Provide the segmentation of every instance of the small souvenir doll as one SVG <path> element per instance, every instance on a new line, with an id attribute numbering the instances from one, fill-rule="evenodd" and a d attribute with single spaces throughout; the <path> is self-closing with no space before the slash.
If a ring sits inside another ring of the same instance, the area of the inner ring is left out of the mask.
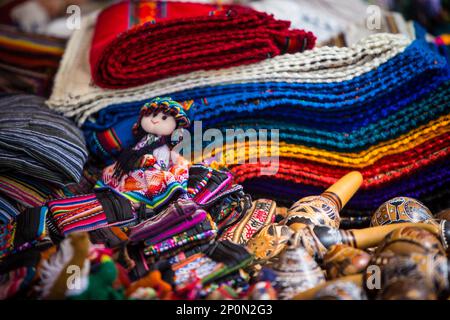
<path id="1" fill-rule="evenodd" d="M 133 127 L 133 133 L 139 142 L 134 146 L 123 151 L 116 162 L 104 169 L 102 179 L 96 187 L 109 187 L 120 193 L 134 203 L 145 203 L 147 207 L 155 210 L 169 201 L 173 200 L 175 195 L 186 197 L 189 163 L 180 155 L 172 150 L 171 135 L 176 129 L 189 127 L 190 122 L 181 104 L 169 98 L 155 98 L 142 107 L 137 121 Z"/>

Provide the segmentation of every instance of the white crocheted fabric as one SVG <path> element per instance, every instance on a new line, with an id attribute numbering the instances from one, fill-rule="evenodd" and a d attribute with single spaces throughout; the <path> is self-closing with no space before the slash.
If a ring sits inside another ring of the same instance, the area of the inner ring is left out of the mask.
<path id="1" fill-rule="evenodd" d="M 313 1 L 309 0 L 259 0 L 255 1 L 245 1 L 246 4 L 257 10 L 273 14 L 278 19 L 287 20 L 291 21 L 291 27 L 303 29 L 312 31 L 316 35 L 318 43 L 326 41 L 346 31 L 352 25 L 362 24 L 365 18 L 368 4 L 361 0 L 347 0 L 343 1 L 329 0 L 317 0 Z"/>
<path id="2" fill-rule="evenodd" d="M 49 107 L 69 117 L 74 117 L 80 126 L 91 115 L 112 104 L 148 99 L 157 96 L 168 95 L 175 92 L 199 87 L 238 83 L 263 82 L 321 83 L 326 82 L 337 82 L 351 79 L 374 69 L 404 50 L 412 40 L 403 35 L 395 34 L 375 34 L 366 38 L 349 48 L 323 47 L 301 53 L 282 55 L 254 64 L 217 70 L 198 71 L 160 80 L 137 87 L 115 90 L 102 89 L 92 84 L 91 79 L 88 56 L 96 18 L 86 19 L 81 29 L 74 33 L 69 42 L 56 77 L 52 94 L 47 103 Z"/>

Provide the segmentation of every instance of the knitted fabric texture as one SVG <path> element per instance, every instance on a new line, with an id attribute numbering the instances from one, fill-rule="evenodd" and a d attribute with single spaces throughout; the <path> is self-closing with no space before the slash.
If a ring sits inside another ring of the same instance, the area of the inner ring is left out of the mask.
<path id="1" fill-rule="evenodd" d="M 99 88 L 91 83 L 91 73 L 85 67 L 88 63 L 88 55 L 95 19 L 86 19 L 81 29 L 76 31 L 69 42 L 56 78 L 52 94 L 47 103 L 50 107 L 59 111 L 68 116 L 76 116 L 79 125 L 84 123 L 89 116 L 113 104 L 121 104 L 136 101 L 143 101 L 152 97 L 166 95 L 194 88 L 221 84 L 265 82 L 271 81 L 296 83 L 336 82 L 347 80 L 367 72 L 377 67 L 405 49 L 412 40 L 400 35 L 382 34 L 374 35 L 362 40 L 353 47 L 347 48 L 324 47 L 295 54 L 285 54 L 253 64 L 218 70 L 202 71 L 197 71 L 157 81 L 144 85 L 128 89 L 111 90 Z M 112 114 L 109 110 L 106 114 Z"/>
<path id="2" fill-rule="evenodd" d="M 0 172 L 24 172 L 28 175 L 60 185 L 80 181 L 84 164 L 87 159 L 87 152 L 83 135 L 74 125 L 71 121 L 57 114 L 45 107 L 43 98 L 30 95 L 10 95 L 0 99 L 0 117 L 2 121 L 0 125 Z"/>
<path id="3" fill-rule="evenodd" d="M 312 33 L 301 30 L 288 30 L 290 23 L 286 21 L 279 21 L 264 13 L 237 6 L 218 6 L 177 2 L 125 1 L 107 8 L 99 15 L 90 52 L 90 62 L 94 82 L 101 87 L 112 88 L 121 88 L 135 86 L 162 78 L 201 69 L 214 69 L 256 62 L 286 52 L 294 53 L 314 47 L 315 38 Z"/>

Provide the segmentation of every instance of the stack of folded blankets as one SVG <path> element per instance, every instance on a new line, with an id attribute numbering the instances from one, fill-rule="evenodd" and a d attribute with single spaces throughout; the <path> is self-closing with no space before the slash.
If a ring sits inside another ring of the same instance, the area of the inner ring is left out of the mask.
<path id="1" fill-rule="evenodd" d="M 9 221 L 16 217 L 23 208 L 38 206 L 44 203 L 50 197 L 60 197 L 71 193 L 71 185 L 81 181 L 84 164 L 87 160 L 88 154 L 82 132 L 77 128 L 71 120 L 57 114 L 45 106 L 45 99 L 37 96 L 18 94 L 7 94 L 0 97 L 0 156 L 0 221 Z"/>
<path id="2" fill-rule="evenodd" d="M 316 37 L 310 32 L 289 29 L 290 22 L 277 20 L 270 15 L 247 8 L 233 5 L 217 5 L 171 2 L 148 1 L 143 2 L 125 1 L 112 6 L 105 10 L 97 17 L 93 16 L 86 20 L 81 29 L 74 33 L 66 49 L 48 105 L 58 111 L 69 117 L 74 117 L 81 126 L 88 117 L 114 103 L 147 99 L 167 93 L 167 85 L 163 84 L 160 91 L 151 90 L 161 81 L 170 85 L 186 80 L 187 75 L 194 75 L 196 70 L 210 70 L 212 74 L 217 73 L 216 69 L 248 64 L 286 53 L 300 52 L 314 47 Z"/>
<path id="3" fill-rule="evenodd" d="M 64 51 L 66 40 L 48 36 L 26 33 L 19 30 L 14 27 L 0 24 L 0 88 L 2 92 L 7 92 L 30 93 L 48 97 L 53 83 L 53 78 L 57 71 L 61 57 Z"/>

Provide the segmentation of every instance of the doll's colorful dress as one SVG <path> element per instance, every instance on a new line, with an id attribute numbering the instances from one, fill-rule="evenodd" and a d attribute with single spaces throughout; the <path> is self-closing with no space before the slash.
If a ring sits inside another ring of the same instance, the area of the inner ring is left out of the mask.
<path id="1" fill-rule="evenodd" d="M 189 173 L 188 161 L 187 161 L 179 155 L 174 162 L 171 156 L 171 152 L 167 144 L 153 150 L 153 154 L 147 154 L 143 156 L 137 169 L 135 169 L 124 175 L 118 180 L 113 177 L 115 170 L 115 163 L 105 168 L 103 171 L 102 179 L 97 182 L 96 188 L 108 187 L 121 194 L 128 199 L 135 203 L 145 203 L 147 207 L 156 210 L 168 202 L 180 196 L 186 196 L 187 192 L 187 185 Z M 135 146 L 139 148 L 145 145 L 145 140 Z"/>

